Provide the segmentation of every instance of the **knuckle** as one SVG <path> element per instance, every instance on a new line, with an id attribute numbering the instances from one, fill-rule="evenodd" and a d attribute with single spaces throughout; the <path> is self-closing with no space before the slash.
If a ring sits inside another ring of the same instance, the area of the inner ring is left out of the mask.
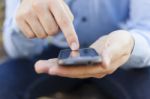
<path id="1" fill-rule="evenodd" d="M 33 14 L 31 10 L 29 10 L 31 9 L 27 10 L 21 15 L 24 16 L 28 16 Z"/>
<path id="2" fill-rule="evenodd" d="M 38 1 L 32 3 L 32 7 L 35 9 L 39 9 L 41 5 L 42 2 L 40 0 L 36 0 Z"/>
<path id="3" fill-rule="evenodd" d="M 15 17 L 15 19 L 18 25 L 19 22 L 20 24 L 20 20 L 21 22 L 24 18 L 24 15 L 20 13 L 17 13 Z"/>
<path id="4" fill-rule="evenodd" d="M 55 28 L 51 30 L 54 35 L 58 33 L 59 31 L 59 27 L 57 25 Z"/>
<path id="5" fill-rule="evenodd" d="M 37 38 L 43 39 L 47 37 L 46 33 L 45 32 L 41 32 L 37 30 L 33 33 L 35 33 Z"/>
<path id="6" fill-rule="evenodd" d="M 33 39 L 35 37 L 30 36 L 27 36 L 28 39 Z"/>
<path id="7" fill-rule="evenodd" d="M 53 34 L 51 30 L 52 29 L 50 29 L 46 31 L 49 36 L 51 36 Z"/>
<path id="8" fill-rule="evenodd" d="M 50 30 L 48 30 L 46 31 L 49 36 L 53 35 L 52 31 Z"/>
<path id="9" fill-rule="evenodd" d="M 35 36 L 32 32 L 32 34 L 29 34 L 28 33 L 27 38 L 31 39 L 36 37 Z"/>
<path id="10" fill-rule="evenodd" d="M 47 37 L 47 36 L 48 35 L 44 34 L 40 37 L 43 39 Z"/>
<path id="11" fill-rule="evenodd" d="M 32 10 L 30 8 L 25 10 L 24 10 L 17 13 L 16 16 L 20 17 L 21 18 L 26 18 L 24 17 L 28 16 L 32 14 Z"/>
<path id="12" fill-rule="evenodd" d="M 44 34 L 40 34 L 38 37 L 38 38 L 43 39 L 47 37 L 48 36 Z"/>
<path id="13" fill-rule="evenodd" d="M 21 20 L 26 18 L 27 16 L 31 16 L 33 13 L 31 9 L 29 9 L 22 11 L 18 11 L 15 16 L 16 21 L 21 21 Z"/>
<path id="14" fill-rule="evenodd" d="M 50 35 L 54 35 L 58 33 L 59 31 L 59 29 L 57 25 L 55 28 L 52 28 L 47 31 L 47 34 Z"/>
<path id="15" fill-rule="evenodd" d="M 24 36 L 28 38 L 29 39 L 35 38 L 35 37 L 34 33 L 31 33 L 23 32 Z"/>
<path id="16" fill-rule="evenodd" d="M 53 31 L 58 32 L 59 30 L 59 26 L 57 24 L 55 27 L 55 30 Z"/>
<path id="17" fill-rule="evenodd" d="M 27 10 L 20 13 L 17 13 L 15 17 L 16 21 L 20 21 L 25 18 L 27 18 L 25 17 L 33 14 L 31 10 Z"/>

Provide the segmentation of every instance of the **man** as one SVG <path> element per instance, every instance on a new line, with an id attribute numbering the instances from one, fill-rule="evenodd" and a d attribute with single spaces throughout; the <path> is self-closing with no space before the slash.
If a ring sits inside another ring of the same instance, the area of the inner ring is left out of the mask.
<path id="1" fill-rule="evenodd" d="M 53 93 L 59 90 L 68 89 L 72 88 L 75 85 L 87 80 L 95 84 L 105 92 L 114 97 L 120 99 L 122 98 L 127 99 L 149 99 L 150 88 L 148 88 L 150 81 L 150 68 L 149 70 L 150 62 L 150 47 L 149 43 L 150 39 L 150 23 L 149 25 L 150 17 L 148 11 L 150 8 L 150 0 L 118 0 L 114 1 L 100 0 L 65 0 L 67 1 L 59 0 L 18 0 L 10 1 L 6 0 L 7 7 L 6 12 L 6 19 L 4 31 L 4 44 L 7 52 L 12 58 L 28 57 L 28 59 L 15 59 L 1 65 L 3 65 L 0 70 L 6 72 L 0 72 L 0 88 L 1 86 L 0 97 L 7 99 L 17 99 L 19 96 L 24 97 L 24 96 L 28 97 L 31 92 L 29 90 L 33 82 L 37 82 L 42 77 L 36 74 L 33 70 L 34 63 L 39 59 L 50 59 L 43 61 L 38 61 L 35 65 L 36 72 L 41 73 L 47 73 L 51 76 L 45 78 L 47 83 L 39 84 L 36 90 L 38 94 L 42 94 L 43 90 L 46 90 L 46 92 Z M 87 67 L 83 66 L 73 67 L 62 67 L 58 66 L 56 56 L 60 49 L 69 47 L 67 45 L 73 50 L 77 50 L 81 47 L 91 47 L 97 50 L 98 53 L 102 55 L 102 64 Z M 42 51 L 47 45 L 51 46 L 46 51 Z M 86 80 L 81 80 L 81 78 L 86 78 Z M 5 77 L 4 81 L 1 77 Z M 7 81 L 15 81 L 11 83 Z M 26 92 L 27 94 L 22 94 Z M 11 90 L 12 88 L 16 89 Z"/>

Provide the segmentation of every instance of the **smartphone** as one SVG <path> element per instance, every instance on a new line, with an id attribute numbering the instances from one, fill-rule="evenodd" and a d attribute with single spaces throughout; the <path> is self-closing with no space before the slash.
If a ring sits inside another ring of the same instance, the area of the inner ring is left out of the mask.
<path id="1" fill-rule="evenodd" d="M 101 55 L 98 54 L 95 49 L 91 48 L 83 48 L 76 51 L 73 51 L 70 49 L 61 50 L 58 57 L 58 64 L 60 65 L 67 66 L 71 65 L 69 66 L 80 65 L 86 65 L 97 64 L 101 62 L 102 60 Z"/>

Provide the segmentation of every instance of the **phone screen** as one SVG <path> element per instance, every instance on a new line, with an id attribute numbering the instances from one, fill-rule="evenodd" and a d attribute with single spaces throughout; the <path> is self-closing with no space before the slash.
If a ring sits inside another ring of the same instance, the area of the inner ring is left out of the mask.
<path id="1" fill-rule="evenodd" d="M 83 48 L 85 49 L 80 49 L 76 51 L 73 51 L 69 49 L 63 50 L 61 51 L 59 55 L 59 59 L 73 58 L 82 57 L 82 58 L 87 57 L 85 58 L 90 57 L 98 56 L 97 52 L 93 49 L 91 48 Z"/>
<path id="2" fill-rule="evenodd" d="M 101 58 L 100 56 L 94 49 L 90 48 L 82 48 L 84 49 L 80 49 L 76 51 L 73 51 L 69 49 L 63 50 L 60 51 L 58 58 L 59 59 L 58 63 L 61 65 L 78 65 L 83 64 L 81 65 L 85 64 L 84 65 L 90 64 L 99 63 L 101 62 Z"/>

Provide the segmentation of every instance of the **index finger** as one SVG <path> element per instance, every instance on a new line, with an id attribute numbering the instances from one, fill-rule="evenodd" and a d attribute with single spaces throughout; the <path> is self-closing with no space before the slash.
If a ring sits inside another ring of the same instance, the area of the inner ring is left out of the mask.
<path id="1" fill-rule="evenodd" d="M 62 31 L 63 32 L 66 39 L 68 43 L 72 50 L 78 50 L 79 48 L 79 43 L 77 35 L 73 24 L 72 19 L 71 19 L 69 14 L 64 5 L 66 4 L 62 2 L 64 2 L 65 1 L 57 0 L 49 0 L 54 3 L 50 3 L 50 10 L 55 18 L 56 21 Z"/>

